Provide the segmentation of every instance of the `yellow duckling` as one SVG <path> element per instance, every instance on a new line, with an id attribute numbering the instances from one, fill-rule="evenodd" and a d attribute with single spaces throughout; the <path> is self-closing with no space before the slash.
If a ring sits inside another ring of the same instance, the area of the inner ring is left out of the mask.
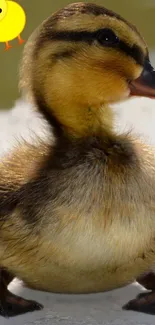
<path id="1" fill-rule="evenodd" d="M 22 7 L 17 3 L 13 1 L 1 0 L 0 1 L 0 42 L 5 42 L 6 46 L 5 50 L 9 50 L 12 46 L 8 43 L 17 37 L 20 45 L 24 42 L 20 35 L 23 30 L 25 26 L 26 20 L 26 16 L 24 11 Z"/>
<path id="2" fill-rule="evenodd" d="M 32 35 L 25 48 L 21 73 L 20 85 L 23 91 L 33 102 L 37 110 L 42 113 L 52 130 L 49 134 L 51 141 L 37 140 L 35 145 L 23 142 L 0 162 L 0 315 L 9 317 L 43 308 L 36 302 L 20 298 L 8 290 L 7 286 L 15 276 L 21 279 L 31 288 L 53 292 L 72 293 L 85 293 L 106 291 L 129 284 L 136 279 L 146 287 L 153 290 L 144 296 L 129 302 L 124 308 L 155 314 L 155 275 L 144 276 L 145 272 L 149 271 L 155 263 L 155 152 L 132 134 L 116 133 L 115 128 L 115 113 L 110 105 L 133 95 L 146 96 L 155 96 L 155 72 L 150 62 L 147 45 L 135 27 L 118 15 L 94 3 L 78 3 L 70 5 L 49 17 Z"/>

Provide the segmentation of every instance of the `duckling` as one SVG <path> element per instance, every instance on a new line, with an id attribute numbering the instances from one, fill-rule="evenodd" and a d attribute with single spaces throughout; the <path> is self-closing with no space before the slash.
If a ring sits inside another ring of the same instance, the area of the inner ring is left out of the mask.
<path id="1" fill-rule="evenodd" d="M 113 12 L 92 3 L 76 3 L 68 6 L 52 15 L 33 33 L 25 47 L 20 76 L 20 85 L 23 95 L 29 98 L 51 127 L 51 143 L 44 140 L 32 145 L 24 142 L 1 160 L 0 171 L 0 264 L 2 273 L 0 287 L 0 311 L 2 316 L 12 316 L 42 308 L 40 304 L 15 296 L 6 287 L 13 277 L 21 279 L 31 288 L 53 292 L 72 293 L 84 293 L 99 292 L 120 287 L 132 282 L 150 270 L 155 261 L 155 155 L 153 149 L 131 134 L 119 134 L 114 130 L 115 116 L 110 104 L 134 95 L 155 97 L 155 74 L 150 62 L 146 43 L 135 27 Z M 155 313 L 155 309 L 149 301 L 144 303 L 140 300 L 141 307 L 135 307 L 141 298 L 137 298 L 132 309 Z"/>
<path id="2" fill-rule="evenodd" d="M 19 44 L 23 44 L 24 40 L 22 39 L 20 35 L 24 28 L 26 23 L 26 16 L 24 11 L 22 7 L 17 3 L 13 1 L 4 0 L 0 0 L 0 42 L 6 42 L 6 47 L 5 49 L 6 51 L 13 47 L 9 44 L 9 42 L 17 37 L 19 42 Z"/>

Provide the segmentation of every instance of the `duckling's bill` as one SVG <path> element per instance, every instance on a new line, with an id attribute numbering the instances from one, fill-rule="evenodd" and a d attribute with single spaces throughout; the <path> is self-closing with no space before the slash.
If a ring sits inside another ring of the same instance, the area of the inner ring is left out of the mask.
<path id="1" fill-rule="evenodd" d="M 155 98 L 155 71 L 150 62 L 149 59 L 146 59 L 144 66 L 144 68 L 140 77 L 133 81 L 130 85 L 130 96 L 141 96 L 146 97 Z"/>

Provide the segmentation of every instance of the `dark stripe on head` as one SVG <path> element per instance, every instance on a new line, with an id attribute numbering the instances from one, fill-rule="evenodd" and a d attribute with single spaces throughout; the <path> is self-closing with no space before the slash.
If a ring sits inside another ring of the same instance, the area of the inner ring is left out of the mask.
<path id="1" fill-rule="evenodd" d="M 141 49 L 136 45 L 131 46 L 131 47 L 124 42 L 122 41 L 120 41 L 119 45 L 119 49 L 125 53 L 127 55 L 133 58 L 136 62 L 137 63 L 142 66 L 144 65 L 145 57 L 145 56 Z"/>
<path id="2" fill-rule="evenodd" d="M 103 15 L 103 16 L 107 15 L 108 16 L 113 17 L 124 22 L 125 23 L 141 37 L 140 33 L 137 30 L 135 26 L 131 24 L 123 18 L 118 14 L 114 12 L 113 11 L 96 4 L 90 3 L 84 3 L 80 2 L 78 3 L 73 3 L 61 9 L 53 15 L 55 22 L 60 20 L 63 18 L 68 18 L 74 15 L 79 14 L 86 14 L 90 15 L 91 14 L 95 16 Z"/>
<path id="3" fill-rule="evenodd" d="M 48 38 L 50 40 L 62 41 L 75 42 L 85 42 L 91 45 L 94 41 L 98 40 L 97 36 L 100 32 L 99 30 L 94 32 L 82 31 L 61 31 L 57 32 L 49 33 Z M 113 45 L 107 43 L 103 46 L 107 47 L 119 49 L 124 53 L 129 56 L 133 58 L 136 62 L 138 64 L 143 65 L 144 63 L 145 58 L 144 54 L 140 48 L 136 45 L 130 46 L 120 39 L 119 42 Z"/>
<path id="4" fill-rule="evenodd" d="M 59 60 L 73 57 L 76 52 L 72 50 L 63 50 L 65 51 L 61 50 L 63 51 L 58 52 L 53 55 L 53 59 L 57 60 L 55 61 Z"/>
<path id="5" fill-rule="evenodd" d="M 134 25 L 131 24 L 119 15 L 110 10 L 98 5 L 91 3 L 73 3 L 61 9 L 55 13 L 44 22 L 43 23 L 43 28 L 41 32 L 40 38 L 38 40 L 37 45 L 38 47 L 43 44 L 44 41 L 47 40 L 47 33 L 52 33 L 54 28 L 56 30 L 59 25 L 59 21 L 60 22 L 73 16 L 84 14 L 98 16 L 102 15 L 112 17 L 123 22 L 128 26 L 136 33 L 138 34 L 140 38 L 144 41 L 140 34 Z"/>

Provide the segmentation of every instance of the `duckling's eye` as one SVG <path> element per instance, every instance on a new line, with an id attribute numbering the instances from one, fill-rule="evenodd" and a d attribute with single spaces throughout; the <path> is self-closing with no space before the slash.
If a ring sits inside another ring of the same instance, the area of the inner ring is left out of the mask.
<path id="1" fill-rule="evenodd" d="M 106 28 L 108 29 L 103 29 L 97 32 L 97 39 L 100 44 L 104 46 L 110 46 L 115 45 L 119 43 L 119 39 L 117 35 L 110 29 Z"/>
<path id="2" fill-rule="evenodd" d="M 0 12 L 1 14 L 2 10 L 0 7 Z"/>

